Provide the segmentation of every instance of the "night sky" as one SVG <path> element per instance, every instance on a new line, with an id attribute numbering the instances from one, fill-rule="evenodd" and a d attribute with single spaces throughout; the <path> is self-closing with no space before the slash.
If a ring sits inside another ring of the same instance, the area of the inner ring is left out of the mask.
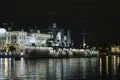
<path id="1" fill-rule="evenodd" d="M 5 21 L 9 23 L 12 22 L 13 22 L 15 27 L 14 28 L 20 27 L 21 28 L 34 28 L 34 25 L 37 25 L 39 29 L 48 28 L 48 27 L 51 21 L 56 22 L 59 28 L 67 28 L 72 30 L 72 35 L 75 40 L 79 42 L 79 41 L 81 38 L 81 34 L 83 30 L 83 26 L 85 32 L 88 33 L 86 36 L 90 41 L 95 41 L 99 40 L 104 41 L 104 40 L 111 41 L 119 41 L 120 39 L 120 9 L 119 2 L 109 2 L 111 1 L 106 2 L 103 0 L 58 0 L 52 1 L 54 0 L 42 0 L 44 1 L 38 0 L 1 0 L 0 3 L 0 21 L 1 23 Z M 48 14 L 50 13 L 54 12 L 53 13 L 55 14 Z"/>

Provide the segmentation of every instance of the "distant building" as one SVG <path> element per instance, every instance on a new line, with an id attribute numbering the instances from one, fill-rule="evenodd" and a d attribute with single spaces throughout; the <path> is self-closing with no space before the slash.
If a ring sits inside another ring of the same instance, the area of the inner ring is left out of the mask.
<path id="1" fill-rule="evenodd" d="M 19 52 L 19 50 L 24 49 L 24 47 L 28 42 L 27 32 L 21 31 L 9 31 L 7 32 L 6 33 L 6 37 L 5 44 L 7 47 L 7 49 L 9 49 L 10 46 L 13 46 L 17 49 L 15 50 Z M 8 51 L 8 50 L 7 50 L 7 51 Z"/>
<path id="2" fill-rule="evenodd" d="M 116 45 L 112 46 L 111 47 L 111 52 L 114 53 L 120 53 L 120 46 L 114 46 Z"/>
<path id="3" fill-rule="evenodd" d="M 5 40 L 6 38 L 5 39 L 6 35 L 6 31 L 7 32 L 5 28 L 0 28 L 0 50 L 4 49 Z"/>
<path id="4" fill-rule="evenodd" d="M 23 45 L 27 44 L 27 32 L 21 31 L 8 31 L 10 32 L 6 32 L 6 44 L 14 44 Z"/>
<path id="5" fill-rule="evenodd" d="M 7 29 L 1 28 L 0 29 L 0 44 L 2 44 L 5 40 L 5 35 L 7 31 L 5 30 Z"/>
<path id="6" fill-rule="evenodd" d="M 37 33 L 31 33 L 30 37 L 29 35 L 29 41 L 28 39 L 29 44 L 35 44 L 37 46 L 48 46 L 46 45 L 47 39 L 50 39 L 50 34 Z"/>
<path id="7" fill-rule="evenodd" d="M 65 47 L 70 47 L 71 41 L 71 34 L 70 30 L 67 30 L 67 35 L 64 34 L 64 30 L 62 29 L 58 29 L 56 23 L 53 23 L 52 27 L 53 26 L 50 30 L 50 32 L 42 33 L 41 34 L 40 30 L 32 30 L 32 28 L 30 33 L 23 31 L 25 30 L 17 31 L 13 31 L 11 30 L 7 31 L 6 29 L 2 28 L 0 28 L 0 49 L 7 49 L 11 46 L 17 47 L 17 49 L 24 49 L 25 46 L 34 46 L 38 47 L 42 46 L 46 47 L 47 46 L 56 46 L 60 47 L 58 46 Z"/>

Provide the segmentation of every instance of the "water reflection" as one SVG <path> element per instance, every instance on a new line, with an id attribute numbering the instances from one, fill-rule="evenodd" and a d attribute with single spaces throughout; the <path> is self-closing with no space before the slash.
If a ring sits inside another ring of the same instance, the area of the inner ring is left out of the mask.
<path id="1" fill-rule="evenodd" d="M 1 58 L 0 59 L 0 79 L 6 79 L 4 78 L 10 79 L 13 73 L 12 70 L 13 72 L 13 60 L 11 59 L 3 58 L 5 59 Z"/>
<path id="2" fill-rule="evenodd" d="M 116 80 L 117 71 L 118 71 L 119 57 L 114 55 L 112 56 L 104 56 L 100 58 L 100 69 L 99 67 L 100 71 L 100 75 L 101 79 L 102 79 L 105 80 L 103 79 L 108 80 Z"/>
<path id="3" fill-rule="evenodd" d="M 0 80 L 3 79 L 21 80 L 89 80 L 87 79 L 94 80 L 116 80 L 116 77 L 118 69 L 119 57 L 115 56 L 103 56 L 105 57 L 97 58 L 76 58 L 58 59 L 42 59 L 30 60 L 26 60 L 22 58 L 20 59 L 22 60 L 16 60 L 9 58 L 0 58 Z"/>

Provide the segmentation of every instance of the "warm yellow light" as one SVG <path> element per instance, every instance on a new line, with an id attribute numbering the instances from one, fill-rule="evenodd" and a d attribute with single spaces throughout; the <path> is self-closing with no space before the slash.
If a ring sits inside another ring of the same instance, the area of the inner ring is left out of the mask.
<path id="1" fill-rule="evenodd" d="M 108 69 L 108 58 L 110 57 L 106 56 L 106 72 L 107 76 L 109 72 Z"/>
<path id="2" fill-rule="evenodd" d="M 102 74 L 102 58 L 100 58 L 100 77 Z"/>

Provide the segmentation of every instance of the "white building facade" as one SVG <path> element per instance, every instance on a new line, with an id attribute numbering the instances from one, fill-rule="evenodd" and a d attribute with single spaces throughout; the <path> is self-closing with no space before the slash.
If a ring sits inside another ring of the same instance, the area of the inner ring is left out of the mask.
<path id="1" fill-rule="evenodd" d="M 6 44 L 12 44 L 25 45 L 27 44 L 27 32 L 19 31 L 9 31 L 11 32 L 6 32 Z"/>
<path id="2" fill-rule="evenodd" d="M 32 33 L 29 37 L 29 41 L 28 39 L 29 44 L 35 44 L 35 45 L 40 47 L 41 46 L 47 46 L 46 43 L 48 38 L 49 40 L 51 35 L 49 34 L 37 33 Z"/>
<path id="3" fill-rule="evenodd" d="M 2 28 L 0 28 L 0 50 L 4 49 L 4 46 L 6 38 L 6 31 L 7 33 L 6 29 Z"/>

